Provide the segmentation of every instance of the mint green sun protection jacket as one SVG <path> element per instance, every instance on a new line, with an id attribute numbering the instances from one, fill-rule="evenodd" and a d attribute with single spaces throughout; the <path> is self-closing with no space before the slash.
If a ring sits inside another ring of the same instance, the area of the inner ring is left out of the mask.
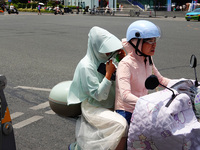
<path id="1" fill-rule="evenodd" d="M 89 103 L 95 106 L 99 107 L 108 108 L 114 108 L 115 92 L 115 84 L 114 82 L 107 79 L 104 75 L 100 74 L 97 70 L 100 64 L 101 63 L 105 63 L 109 57 L 105 54 L 108 53 L 113 52 L 119 49 L 122 49 L 122 45 L 120 40 L 112 34 L 105 30 L 99 27 L 94 26 L 90 31 L 88 35 L 88 45 L 87 52 L 84 58 L 81 59 L 76 68 L 71 86 L 70 87 L 67 96 L 67 101 L 68 105 L 80 103 L 87 99 Z"/>

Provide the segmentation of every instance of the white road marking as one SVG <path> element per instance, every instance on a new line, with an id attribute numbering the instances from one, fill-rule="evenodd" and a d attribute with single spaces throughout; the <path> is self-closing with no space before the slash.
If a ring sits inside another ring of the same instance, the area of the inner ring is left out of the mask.
<path id="1" fill-rule="evenodd" d="M 13 128 L 18 129 L 19 129 L 30 124 L 35 122 L 45 117 L 42 116 L 34 116 L 32 117 L 17 123 L 13 125 Z M 39 91 L 43 91 L 50 92 L 51 90 L 52 89 L 42 88 L 33 87 L 23 86 L 18 86 L 13 88 L 19 89 L 34 90 Z M 48 101 L 43 103 L 42 103 L 35 106 L 29 108 L 29 109 L 36 110 L 43 109 L 49 107 L 49 103 Z M 13 119 L 19 117 L 25 113 L 20 112 L 16 112 L 12 114 L 11 115 L 11 119 Z M 54 115 L 55 113 L 54 111 L 50 110 L 45 112 L 47 114 Z"/>
<path id="2" fill-rule="evenodd" d="M 34 116 L 30 118 L 20 122 L 13 125 L 13 128 L 18 129 L 30 124 L 39 120 L 43 118 L 42 116 Z"/>
<path id="3" fill-rule="evenodd" d="M 30 109 L 35 110 L 43 109 L 47 107 L 49 107 L 49 102 L 48 101 L 44 103 L 41 103 L 41 104 L 31 107 L 30 108 Z"/>
<path id="4" fill-rule="evenodd" d="M 53 115 L 56 114 L 54 111 L 50 110 L 45 112 L 47 114 Z"/>
<path id="5" fill-rule="evenodd" d="M 52 89 L 42 88 L 33 87 L 21 86 L 18 86 L 13 88 L 19 89 L 18 88 L 24 89 L 31 90 L 43 91 L 50 92 L 51 90 Z"/>
<path id="6" fill-rule="evenodd" d="M 14 113 L 13 113 L 10 115 L 12 120 L 13 119 L 14 119 L 24 114 L 25 113 L 20 112 L 16 112 Z"/>

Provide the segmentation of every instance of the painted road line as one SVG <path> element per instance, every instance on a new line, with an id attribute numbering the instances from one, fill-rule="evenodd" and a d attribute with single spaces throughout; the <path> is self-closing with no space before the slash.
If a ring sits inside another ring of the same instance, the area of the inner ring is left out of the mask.
<path id="1" fill-rule="evenodd" d="M 45 112 L 47 114 L 53 115 L 56 114 L 54 111 L 50 110 Z"/>
<path id="2" fill-rule="evenodd" d="M 47 107 L 49 107 L 49 102 L 48 101 L 44 103 L 41 103 L 41 104 L 31 107 L 30 108 L 30 109 L 35 110 L 43 109 Z"/>
<path id="3" fill-rule="evenodd" d="M 32 87 L 22 86 L 18 86 L 13 88 L 19 89 L 18 88 L 30 90 L 43 91 L 50 92 L 51 90 L 52 89 L 42 88 Z"/>
<path id="4" fill-rule="evenodd" d="M 42 116 L 34 116 L 30 118 L 20 122 L 13 125 L 13 128 L 18 129 L 28 125 L 39 120 L 43 118 Z"/>
<path id="5" fill-rule="evenodd" d="M 12 120 L 13 119 L 14 119 L 24 114 L 25 113 L 20 112 L 16 112 L 14 113 L 13 113 L 10 115 Z"/>

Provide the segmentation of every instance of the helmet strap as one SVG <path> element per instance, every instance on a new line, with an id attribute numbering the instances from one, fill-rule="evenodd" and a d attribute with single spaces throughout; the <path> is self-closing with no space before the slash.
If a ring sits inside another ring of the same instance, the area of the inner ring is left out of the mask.
<path id="1" fill-rule="evenodd" d="M 130 39 L 129 43 L 135 48 L 135 53 L 139 56 L 143 56 L 145 57 L 144 61 L 146 65 L 147 58 L 148 56 L 149 60 L 149 64 L 152 65 L 153 64 L 151 58 L 152 57 L 141 52 L 138 48 L 139 44 L 141 40 L 142 39 L 138 39 L 137 43 L 136 44 L 135 46 L 131 41 Z"/>

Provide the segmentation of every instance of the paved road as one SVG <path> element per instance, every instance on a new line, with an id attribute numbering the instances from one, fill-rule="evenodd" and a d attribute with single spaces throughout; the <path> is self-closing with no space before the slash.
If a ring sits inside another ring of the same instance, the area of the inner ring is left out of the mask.
<path id="1" fill-rule="evenodd" d="M 18 15 L 0 15 L 0 73 L 6 75 L 8 82 L 5 93 L 13 121 L 15 136 L 18 150 L 27 150 L 31 149 L 38 150 L 42 150 L 57 149 L 62 150 L 66 149 L 68 144 L 74 141 L 75 119 L 62 118 L 53 113 L 50 109 L 48 102 L 49 91 L 53 86 L 62 81 L 71 80 L 76 66 L 80 59 L 86 54 L 87 44 L 87 35 L 91 27 L 96 25 L 105 28 L 121 39 L 125 36 L 126 30 L 130 23 L 138 19 L 144 18 L 138 18 L 110 16 L 87 16 L 73 14 L 59 15 L 46 14 L 40 16 L 29 13 L 21 13 Z M 154 61 L 157 67 L 163 75 L 172 78 L 194 78 L 193 70 L 189 66 L 189 61 L 191 54 L 195 54 L 200 61 L 199 41 L 200 29 L 199 22 L 193 21 L 187 22 L 182 18 L 163 18 L 145 18 L 155 23 L 161 28 L 162 34 L 162 38 L 158 41 L 156 53 L 154 57 Z M 200 75 L 199 64 L 196 73 Z"/>

